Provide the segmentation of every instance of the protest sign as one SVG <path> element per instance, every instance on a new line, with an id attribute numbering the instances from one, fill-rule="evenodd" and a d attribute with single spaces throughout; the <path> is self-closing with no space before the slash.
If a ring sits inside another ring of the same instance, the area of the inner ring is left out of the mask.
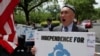
<path id="1" fill-rule="evenodd" d="M 26 32 L 26 37 L 25 41 L 27 42 L 32 41 L 34 41 L 34 38 L 36 37 L 34 37 L 37 30 L 29 30 L 27 31 Z"/>
<path id="2" fill-rule="evenodd" d="M 89 53 L 88 52 L 89 48 L 87 47 L 89 43 L 86 41 L 90 38 L 88 38 L 89 33 L 83 32 L 49 32 L 45 31 L 47 32 L 43 31 L 38 31 L 35 36 L 36 37 L 35 40 L 35 46 L 37 47 L 37 51 L 36 56 L 41 56 L 39 55 L 44 56 L 88 56 Z M 92 37 L 95 38 L 95 36 Z M 94 50 L 96 49 L 91 49 Z M 94 34 L 93 32 L 92 34 Z M 94 38 L 93 40 L 95 40 Z"/>

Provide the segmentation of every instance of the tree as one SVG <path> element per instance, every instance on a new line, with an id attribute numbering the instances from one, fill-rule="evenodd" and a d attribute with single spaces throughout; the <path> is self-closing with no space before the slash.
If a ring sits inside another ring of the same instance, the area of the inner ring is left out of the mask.
<path id="1" fill-rule="evenodd" d="M 58 18 L 58 14 L 60 11 L 60 7 L 58 3 L 58 0 L 54 0 L 51 5 L 47 5 L 49 6 L 46 8 L 47 11 L 51 13 L 53 19 L 56 20 Z"/>
<path id="2" fill-rule="evenodd" d="M 92 16 L 92 20 L 100 19 L 100 8 L 96 8 L 95 11 L 95 12 Z"/>
<path id="3" fill-rule="evenodd" d="M 51 17 L 51 14 L 49 12 L 41 11 L 37 11 L 33 12 L 33 10 L 30 14 L 30 19 L 31 21 L 36 23 L 40 23 L 46 20 L 46 19 Z"/>
<path id="4" fill-rule="evenodd" d="M 50 0 L 20 0 L 19 6 L 18 7 L 22 10 L 24 11 L 27 23 L 29 24 L 30 19 L 29 18 L 30 12 L 34 9 L 39 6 L 43 3 L 48 1 Z"/>

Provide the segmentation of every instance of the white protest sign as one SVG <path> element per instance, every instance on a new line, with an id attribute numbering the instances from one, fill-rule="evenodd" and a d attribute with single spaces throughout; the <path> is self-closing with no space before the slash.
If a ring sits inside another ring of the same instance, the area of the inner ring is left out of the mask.
<path id="1" fill-rule="evenodd" d="M 20 36 L 21 34 L 22 24 L 17 24 L 16 27 L 17 36 Z"/>
<path id="2" fill-rule="evenodd" d="M 49 32 L 45 31 L 47 32 L 42 31 L 38 31 L 40 32 L 37 32 L 35 36 L 36 36 L 35 41 L 35 45 L 37 49 L 36 56 L 41 56 L 39 55 L 44 56 L 88 56 L 88 49 L 87 44 L 88 46 L 87 41 L 88 37 L 88 33 L 84 32 Z"/>
<path id="3" fill-rule="evenodd" d="M 87 42 L 88 52 L 88 56 L 94 56 L 95 52 L 95 33 L 91 32 L 88 32 L 87 36 L 88 36 Z"/>
<path id="4" fill-rule="evenodd" d="M 27 31 L 26 32 L 26 37 L 25 41 L 34 41 L 34 38 L 36 37 L 34 37 L 37 30 L 29 30 Z"/>
<path id="5" fill-rule="evenodd" d="M 32 27 L 28 26 L 24 26 L 24 24 L 21 29 L 21 35 L 26 35 L 26 31 L 31 30 L 32 30 Z"/>

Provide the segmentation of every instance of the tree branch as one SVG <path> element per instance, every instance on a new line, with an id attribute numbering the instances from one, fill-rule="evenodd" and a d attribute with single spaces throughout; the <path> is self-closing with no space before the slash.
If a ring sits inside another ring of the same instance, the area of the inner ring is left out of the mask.
<path id="1" fill-rule="evenodd" d="M 21 1 L 18 6 L 21 7 L 22 7 L 23 11 L 25 7 L 21 4 Z"/>
<path id="2" fill-rule="evenodd" d="M 36 7 L 49 0 L 43 0 L 45 1 L 41 1 L 37 4 L 31 8 L 30 7 L 29 12 Z"/>

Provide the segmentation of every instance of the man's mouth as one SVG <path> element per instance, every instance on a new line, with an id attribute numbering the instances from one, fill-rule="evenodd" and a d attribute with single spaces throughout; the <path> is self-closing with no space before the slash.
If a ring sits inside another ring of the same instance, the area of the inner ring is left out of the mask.
<path id="1" fill-rule="evenodd" d="M 63 19 L 61 20 L 64 22 L 67 20 Z"/>

